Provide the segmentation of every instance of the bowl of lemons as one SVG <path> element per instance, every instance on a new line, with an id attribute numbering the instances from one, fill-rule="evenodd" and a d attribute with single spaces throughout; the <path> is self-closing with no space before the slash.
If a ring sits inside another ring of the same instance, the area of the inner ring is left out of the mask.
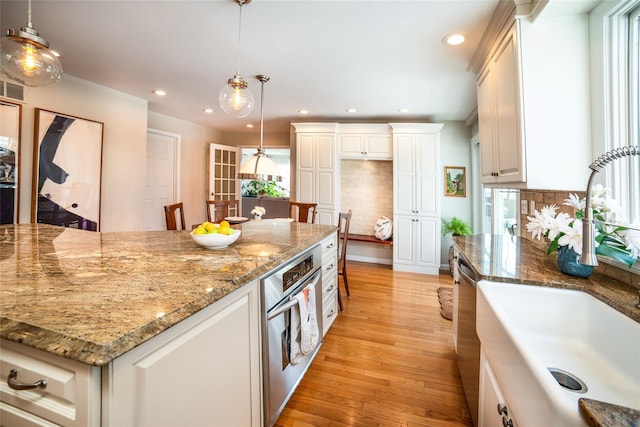
<path id="1" fill-rule="evenodd" d="M 210 222 L 204 222 L 194 229 L 190 234 L 193 240 L 200 246 L 210 249 L 223 249 L 234 243 L 241 236 L 241 231 L 230 227 L 229 221 L 221 221 L 218 225 Z"/>

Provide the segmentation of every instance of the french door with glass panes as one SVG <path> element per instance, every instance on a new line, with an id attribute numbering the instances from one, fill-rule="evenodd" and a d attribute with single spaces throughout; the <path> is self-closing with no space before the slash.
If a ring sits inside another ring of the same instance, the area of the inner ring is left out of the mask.
<path id="1" fill-rule="evenodd" d="M 209 164 L 209 190 L 208 194 L 210 200 L 239 200 L 237 213 L 232 206 L 229 211 L 229 216 L 240 216 L 242 211 L 241 206 L 240 180 L 237 177 L 238 163 L 240 159 L 240 148 L 210 143 Z"/>

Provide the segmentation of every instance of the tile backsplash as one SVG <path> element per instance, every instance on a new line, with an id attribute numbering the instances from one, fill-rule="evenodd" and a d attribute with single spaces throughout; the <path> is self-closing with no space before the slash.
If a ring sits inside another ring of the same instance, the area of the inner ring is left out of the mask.
<path id="1" fill-rule="evenodd" d="M 374 226 L 378 218 L 382 216 L 393 218 L 393 161 L 353 160 L 341 160 L 341 211 L 352 210 L 352 218 L 350 224 L 350 233 L 369 235 L 374 235 Z"/>
<path id="2" fill-rule="evenodd" d="M 537 190 L 520 190 L 520 201 L 526 201 L 528 214 L 520 214 L 520 236 L 528 239 L 532 241 L 544 251 L 547 247 L 546 241 L 542 240 L 532 239 L 531 234 L 526 231 L 527 216 L 531 216 L 533 212 L 529 211 L 532 200 L 535 204 L 535 209 L 539 210 L 546 205 L 555 204 L 558 208 L 557 212 L 565 212 L 573 216 L 574 214 L 573 208 L 563 205 L 564 201 L 568 198 L 569 193 L 574 193 L 581 197 L 585 197 L 585 191 L 569 191 Z M 640 289 L 640 274 L 635 274 L 622 268 L 620 268 L 607 264 L 601 262 L 596 269 L 606 275 L 623 282 L 628 283 Z"/>

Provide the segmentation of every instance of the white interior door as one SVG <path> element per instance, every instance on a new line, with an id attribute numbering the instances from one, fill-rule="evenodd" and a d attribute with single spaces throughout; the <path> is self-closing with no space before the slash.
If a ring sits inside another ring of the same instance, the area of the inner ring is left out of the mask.
<path id="1" fill-rule="evenodd" d="M 179 201 L 179 188 L 177 184 L 179 177 L 179 157 L 180 135 L 149 129 L 147 133 L 147 151 L 145 197 L 145 230 L 166 230 L 166 225 L 164 213 L 164 206 Z"/>

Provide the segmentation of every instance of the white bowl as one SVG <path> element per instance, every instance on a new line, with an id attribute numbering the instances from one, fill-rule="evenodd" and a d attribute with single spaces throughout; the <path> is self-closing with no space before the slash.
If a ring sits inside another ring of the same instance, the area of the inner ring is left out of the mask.
<path id="1" fill-rule="evenodd" d="M 235 232 L 231 235 L 228 235 L 215 233 L 209 234 L 196 234 L 192 231 L 190 234 L 193 240 L 199 245 L 209 249 L 221 249 L 226 248 L 233 243 L 239 238 L 241 234 L 241 230 L 231 228 Z"/>

